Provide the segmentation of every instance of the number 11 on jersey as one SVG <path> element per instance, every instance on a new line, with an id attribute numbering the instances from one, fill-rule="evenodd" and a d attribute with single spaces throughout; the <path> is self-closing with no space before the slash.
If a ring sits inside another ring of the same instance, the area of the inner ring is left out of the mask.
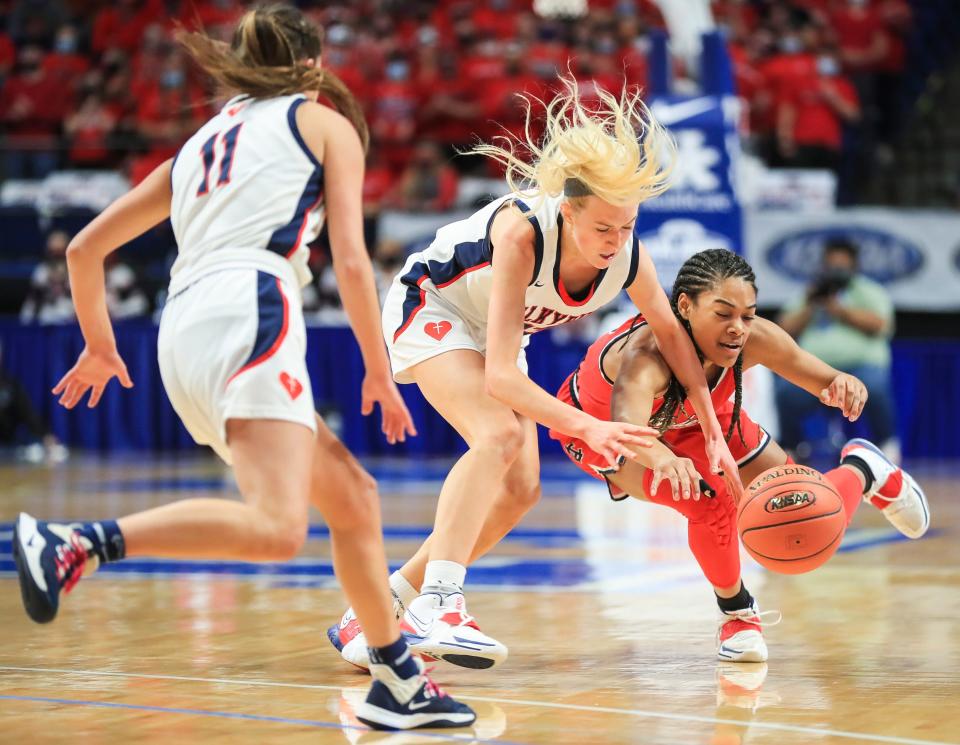
<path id="1" fill-rule="evenodd" d="M 219 174 L 214 188 L 224 185 L 229 183 L 235 150 L 242 123 L 240 123 L 225 132 L 221 138 L 224 145 L 222 158 L 220 163 Z M 215 143 L 221 132 L 216 132 L 201 146 L 201 155 L 203 163 L 203 178 L 197 192 L 198 197 L 206 195 L 210 191 L 209 182 L 210 173 L 214 165 L 215 157 Z"/>

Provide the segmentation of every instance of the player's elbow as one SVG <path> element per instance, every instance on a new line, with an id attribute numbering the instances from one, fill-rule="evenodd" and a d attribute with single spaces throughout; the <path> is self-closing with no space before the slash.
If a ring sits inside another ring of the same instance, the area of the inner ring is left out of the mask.
<path id="1" fill-rule="evenodd" d="M 66 250 L 66 259 L 68 263 L 75 263 L 77 260 L 89 257 L 92 253 L 92 247 L 90 243 L 84 239 L 83 235 L 81 232 L 70 241 Z"/>
<path id="2" fill-rule="evenodd" d="M 369 272 L 369 259 L 364 255 L 360 255 L 356 253 L 348 253 L 346 256 L 334 256 L 334 270 L 340 286 L 354 286 L 360 284 Z"/>

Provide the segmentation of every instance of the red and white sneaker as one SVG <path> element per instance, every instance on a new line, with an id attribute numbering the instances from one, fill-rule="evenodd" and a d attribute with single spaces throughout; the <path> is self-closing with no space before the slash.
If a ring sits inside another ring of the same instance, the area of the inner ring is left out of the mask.
<path id="1" fill-rule="evenodd" d="M 368 647 L 365 636 L 361 629 L 359 622 L 351 606 L 344 613 L 339 624 L 328 627 L 327 636 L 331 643 L 345 661 L 365 671 L 369 670 L 369 658 Z M 403 615 L 404 609 L 403 605 L 396 593 L 393 593 L 393 612 L 398 619 Z"/>
<path id="2" fill-rule="evenodd" d="M 720 660 L 736 662 L 765 662 L 769 656 L 762 632 L 762 616 L 777 616 L 767 625 L 775 625 L 780 622 L 780 613 L 776 611 L 759 612 L 755 602 L 752 607 L 730 612 L 719 610 L 719 626 L 717 634 L 718 651 L 717 655 Z"/>
<path id="3" fill-rule="evenodd" d="M 407 608 L 401 623 L 401 630 L 412 651 L 427 659 L 438 659 L 463 667 L 475 669 L 490 668 L 504 661 L 508 654 L 506 646 L 483 633 L 473 618 L 466 612 L 464 596 L 460 593 L 441 595 L 436 592 L 419 595 Z"/>
<path id="4" fill-rule="evenodd" d="M 848 458 L 856 457 L 870 470 L 874 482 L 872 487 L 864 496 L 864 500 L 877 507 L 891 524 L 904 535 L 912 539 L 921 538 L 927 531 L 930 524 L 930 511 L 926 496 L 915 480 L 904 470 L 889 460 L 880 448 L 865 439 L 856 438 L 850 440 L 841 450 L 841 464 L 846 463 Z"/>

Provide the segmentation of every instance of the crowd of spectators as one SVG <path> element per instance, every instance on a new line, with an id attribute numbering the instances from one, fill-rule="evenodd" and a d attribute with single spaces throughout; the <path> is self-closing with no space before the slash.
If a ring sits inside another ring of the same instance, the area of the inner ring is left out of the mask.
<path id="1" fill-rule="evenodd" d="M 872 160 L 891 158 L 891 143 L 899 131 L 905 102 L 900 92 L 913 13 L 907 0 L 791 0 L 787 2 L 754 3 L 743 0 L 727 0 L 714 4 L 717 18 L 727 29 L 738 92 L 748 105 L 748 138 L 756 152 L 772 166 L 833 169 L 846 179 L 844 197 L 848 202 L 856 198 L 857 184 L 854 174 L 868 179 Z"/>
<path id="2" fill-rule="evenodd" d="M 535 16 L 532 0 L 319 0 L 299 3 L 326 31 L 322 63 L 340 76 L 363 104 L 373 137 L 364 188 L 368 241 L 385 276 L 401 262 L 403 249 L 376 235 L 380 210 L 445 211 L 456 205 L 463 172 L 496 176 L 486 158 L 450 158 L 454 147 L 524 129 L 525 111 L 517 91 L 548 98 L 559 71 L 570 70 L 588 98 L 596 86 L 617 92 L 624 83 L 646 87 L 650 34 L 666 27 L 654 0 L 589 0 L 589 15 L 573 21 Z M 217 106 L 213 92 L 173 41 L 176 28 L 201 26 L 225 40 L 246 4 L 236 0 L 0 0 L 0 154 L 0 178 L 39 178 L 57 168 L 120 169 L 136 182 L 175 151 Z M 714 0 L 712 12 L 728 38 L 738 93 L 745 103 L 744 130 L 748 147 L 773 166 L 828 168 L 847 173 L 867 173 L 850 153 L 867 161 L 891 142 L 902 114 L 896 87 L 906 60 L 905 41 L 912 20 L 908 0 Z M 25 320 L 64 320 L 73 318 L 62 255 L 67 236 L 52 234 L 45 259 L 34 274 L 22 315 Z M 115 318 L 147 314 L 163 300 L 149 301 L 131 268 L 120 262 L 109 269 Z M 313 259 L 317 281 L 305 299 L 318 315 L 339 305 L 329 257 L 321 242 Z M 677 60 L 676 77 L 694 76 Z"/>
<path id="3" fill-rule="evenodd" d="M 617 91 L 623 83 L 646 86 L 649 32 L 665 25 L 653 0 L 590 0 L 588 16 L 570 21 L 534 16 L 531 0 L 360 0 L 301 4 L 326 30 L 324 65 L 339 74 L 364 105 L 376 147 L 372 166 L 381 192 L 389 192 L 424 141 L 447 147 L 522 129 L 525 114 L 515 92 L 547 96 L 559 70 L 569 69 L 589 93 L 594 85 Z M 40 177 L 57 166 L 125 168 L 135 181 L 168 156 L 211 113 L 212 93 L 172 40 L 177 25 L 202 25 L 224 39 L 244 8 L 238 0 L 50 0 L 0 1 L 0 82 L 3 98 L 4 170 L 7 177 Z M 846 125 L 858 125 L 868 141 L 887 142 L 896 130 L 900 107 L 896 87 L 905 63 L 905 38 L 912 18 L 907 0 L 715 0 L 713 13 L 728 35 L 738 90 L 749 106 L 749 128 L 762 154 L 774 165 L 836 167 Z"/>

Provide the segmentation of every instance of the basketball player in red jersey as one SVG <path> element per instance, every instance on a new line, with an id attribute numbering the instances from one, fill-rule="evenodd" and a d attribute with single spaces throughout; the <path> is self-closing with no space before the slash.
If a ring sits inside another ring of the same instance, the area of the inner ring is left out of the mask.
<path id="1" fill-rule="evenodd" d="M 717 597 L 720 613 L 718 658 L 729 661 L 758 662 L 768 659 L 757 605 L 741 580 L 735 501 L 706 464 L 700 428 L 685 399 L 684 390 L 664 360 L 642 315 L 598 339 L 556 395 L 595 417 L 655 427 L 662 433 L 659 441 L 614 468 L 581 440 L 550 430 L 570 458 L 589 474 L 606 480 L 614 501 L 632 496 L 673 507 L 688 519 L 688 543 Z M 742 408 L 742 370 L 760 364 L 819 398 L 825 405 L 839 408 L 851 422 L 859 417 L 868 395 L 860 379 L 838 371 L 803 350 L 780 327 L 755 315 L 757 292 L 753 270 L 742 257 L 720 248 L 692 255 L 679 270 L 671 298 L 672 309 L 691 336 L 701 358 L 715 408 L 744 483 L 749 483 L 764 470 L 791 462 L 783 450 Z M 853 439 L 843 448 L 840 465 L 824 475 L 842 497 L 847 525 L 862 499 L 875 505 L 901 533 L 919 539 L 929 527 L 929 509 L 924 493 L 911 476 L 891 462 L 867 440 Z"/>

